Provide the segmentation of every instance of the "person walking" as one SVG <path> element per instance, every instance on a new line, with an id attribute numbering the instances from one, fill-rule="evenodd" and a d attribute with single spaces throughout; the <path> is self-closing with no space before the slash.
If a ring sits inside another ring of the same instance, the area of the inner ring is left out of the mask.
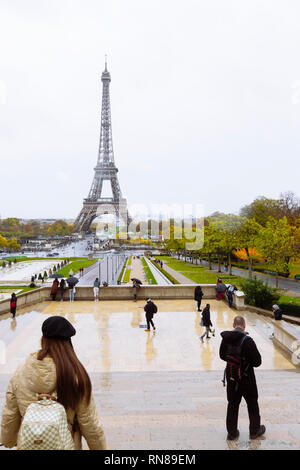
<path id="1" fill-rule="evenodd" d="M 59 285 L 60 295 L 60 301 L 63 301 L 64 293 L 65 288 L 66 284 L 65 280 L 62 278 Z"/>
<path id="2" fill-rule="evenodd" d="M 75 335 L 76 331 L 70 322 L 61 316 L 53 316 L 46 319 L 42 325 L 41 349 L 37 352 L 30 354 L 25 363 L 18 367 L 8 385 L 5 404 L 2 412 L 1 433 L 2 444 L 9 449 L 15 446 L 20 447 L 20 429 L 27 407 L 33 403 L 37 403 L 39 394 L 57 395 L 57 401 L 65 408 L 69 430 L 72 431 L 75 450 L 82 450 L 81 440 L 84 436 L 90 450 L 106 450 L 105 434 L 99 421 L 97 411 L 93 397 L 91 381 L 85 369 L 79 360 L 73 348 L 71 337 Z"/>
<path id="3" fill-rule="evenodd" d="M 151 298 L 147 299 L 147 303 L 144 308 L 146 319 L 147 325 L 147 329 L 144 330 L 146 331 L 150 331 L 150 324 L 155 332 L 156 328 L 153 322 L 153 316 L 156 312 L 157 314 L 157 306 L 153 303 L 151 299 L 149 299 Z"/>
<path id="4" fill-rule="evenodd" d="M 215 330 L 210 328 L 212 326 L 213 326 L 211 321 L 210 314 L 210 304 L 206 304 L 206 306 L 203 310 L 202 312 L 202 316 L 200 325 L 204 327 L 205 327 L 205 329 L 204 333 L 200 336 L 200 339 L 203 343 L 204 339 L 205 334 L 208 339 L 210 338 L 209 333 L 210 331 L 214 337 L 215 335 Z"/>
<path id="5" fill-rule="evenodd" d="M 55 278 L 52 285 L 50 293 L 51 296 L 53 301 L 55 301 L 59 286 L 59 282 L 57 278 Z"/>
<path id="6" fill-rule="evenodd" d="M 97 277 L 94 282 L 94 288 L 93 286 L 94 293 L 94 297 L 95 301 L 98 301 L 99 299 L 99 294 L 100 282 L 98 278 L 99 277 Z"/>
<path id="7" fill-rule="evenodd" d="M 201 312 L 202 310 L 200 308 L 203 295 L 204 295 L 202 289 L 200 285 L 199 285 L 195 287 L 194 295 L 194 299 L 197 303 L 197 311 Z"/>
<path id="8" fill-rule="evenodd" d="M 15 318 L 16 314 L 17 301 L 17 297 L 15 293 L 12 293 L 10 301 L 10 313 L 12 314 L 12 318 Z"/>
<path id="9" fill-rule="evenodd" d="M 238 421 L 239 405 L 243 396 L 247 404 L 249 419 L 249 427 L 250 439 L 254 439 L 264 434 L 266 430 L 265 426 L 261 425 L 258 401 L 258 393 L 254 371 L 254 367 L 259 367 L 261 364 L 261 356 L 254 341 L 245 330 L 246 326 L 245 319 L 241 316 L 235 316 L 233 323 L 233 331 L 223 331 L 221 334 L 222 340 L 219 351 L 220 358 L 227 363 L 224 374 L 224 386 L 226 377 L 227 385 L 227 397 L 228 403 L 227 407 L 226 426 L 228 434 L 226 440 L 232 440 L 237 439 L 239 435 L 239 431 L 237 425 Z"/>

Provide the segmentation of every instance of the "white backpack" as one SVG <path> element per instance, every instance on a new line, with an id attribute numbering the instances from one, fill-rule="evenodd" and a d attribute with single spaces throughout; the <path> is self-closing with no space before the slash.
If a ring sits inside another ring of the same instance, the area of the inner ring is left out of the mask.
<path id="1" fill-rule="evenodd" d="M 24 416 L 19 433 L 18 446 L 18 450 L 75 450 L 74 441 L 68 427 L 66 412 L 64 406 L 56 401 L 56 397 L 47 394 L 43 394 L 38 396 L 38 401 L 29 405 Z"/>

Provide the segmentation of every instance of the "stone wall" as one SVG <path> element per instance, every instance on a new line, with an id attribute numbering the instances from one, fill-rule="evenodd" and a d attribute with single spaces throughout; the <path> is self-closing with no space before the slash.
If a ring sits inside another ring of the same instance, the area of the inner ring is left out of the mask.
<path id="1" fill-rule="evenodd" d="M 300 332 L 299 328 L 295 326 L 290 324 L 283 320 L 278 321 L 272 320 L 272 322 L 274 329 L 274 343 L 276 344 L 286 352 L 291 360 L 295 365 L 299 367 L 300 363 Z"/>
<path id="2" fill-rule="evenodd" d="M 155 285 L 151 286 L 146 285 L 142 285 L 138 292 L 137 298 L 145 300 L 148 298 L 154 299 L 194 299 L 194 293 L 195 285 L 173 285 L 161 286 Z M 50 295 L 51 287 L 44 286 L 38 289 L 18 295 L 17 308 L 38 303 L 45 301 L 51 300 Z M 100 288 L 100 300 L 129 300 L 133 299 L 133 291 L 131 286 L 109 286 Z M 76 288 L 75 300 L 94 300 L 93 286 L 81 286 Z M 201 285 L 204 295 L 203 299 L 216 299 L 215 285 L 207 284 Z M 234 299 L 233 306 L 238 310 L 244 309 L 244 294 L 238 291 L 234 295 Z M 0 301 L 0 315 L 10 311 L 9 300 Z M 66 289 L 64 295 L 65 300 L 69 299 L 68 289 Z M 59 298 L 59 292 L 57 297 Z"/>

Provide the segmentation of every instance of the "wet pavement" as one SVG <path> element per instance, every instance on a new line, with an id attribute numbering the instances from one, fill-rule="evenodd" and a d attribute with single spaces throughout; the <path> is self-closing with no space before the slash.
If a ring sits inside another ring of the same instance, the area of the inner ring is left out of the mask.
<path id="1" fill-rule="evenodd" d="M 248 435 L 248 416 L 245 402 L 241 403 L 239 423 L 240 438 L 233 442 L 226 441 L 225 417 L 226 413 L 226 392 L 221 382 L 225 363 L 219 359 L 220 332 L 225 329 L 231 329 L 236 310 L 230 310 L 224 302 L 211 301 L 211 317 L 216 330 L 216 336 L 201 343 L 199 339 L 203 328 L 199 326 L 200 313 L 195 311 L 195 303 L 191 300 L 162 300 L 157 302 L 159 312 L 153 317 L 157 332 L 146 332 L 140 326 L 145 324 L 143 301 L 70 302 L 44 302 L 30 309 L 19 311 L 16 320 L 12 321 L 7 314 L 0 321 L 0 338 L 6 345 L 6 362 L 0 366 L 0 405 L 1 413 L 7 382 L 19 363 L 23 362 L 29 353 L 39 348 L 42 322 L 50 315 L 63 315 L 75 326 L 77 333 L 72 340 L 78 356 L 87 369 L 92 379 L 94 395 L 110 449 L 300 449 L 300 393 L 298 369 L 275 347 L 269 338 L 272 328 L 267 319 L 254 313 L 245 312 L 247 330 L 255 341 L 262 355 L 263 363 L 256 371 L 259 393 L 259 402 L 262 421 L 267 427 L 266 436 L 251 442 Z"/>

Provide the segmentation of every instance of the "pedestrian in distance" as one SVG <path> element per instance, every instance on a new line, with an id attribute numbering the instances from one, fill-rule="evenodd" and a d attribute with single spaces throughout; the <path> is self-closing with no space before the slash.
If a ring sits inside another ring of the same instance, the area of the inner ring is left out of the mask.
<path id="1" fill-rule="evenodd" d="M 73 302 L 74 300 L 76 291 L 75 286 L 78 282 L 78 279 L 76 278 L 71 274 L 67 279 L 68 289 L 69 287 L 69 296 L 70 302 Z"/>
<path id="2" fill-rule="evenodd" d="M 222 360 L 226 362 L 226 367 L 224 373 L 223 383 L 227 382 L 227 400 L 228 400 L 226 421 L 227 435 L 227 440 L 234 440 L 239 437 L 238 420 L 239 406 L 243 396 L 247 404 L 249 419 L 249 429 L 250 439 L 255 439 L 264 434 L 266 429 L 264 425 L 261 425 L 258 401 L 258 393 L 255 375 L 254 368 L 261 366 L 261 356 L 254 341 L 245 330 L 246 326 L 245 319 L 241 316 L 235 316 L 232 331 L 223 331 L 221 334 L 222 340 L 219 351 L 219 355 Z"/>
<path id="3" fill-rule="evenodd" d="M 139 288 L 140 290 L 140 285 L 134 278 L 133 283 L 133 297 L 134 301 L 137 301 L 137 295 Z"/>
<path id="4" fill-rule="evenodd" d="M 283 312 L 281 308 L 276 304 L 275 303 L 272 307 L 272 309 L 274 316 L 274 320 L 278 321 L 282 320 L 282 316 Z"/>
<path id="5" fill-rule="evenodd" d="M 194 299 L 197 303 L 197 311 L 201 312 L 202 310 L 200 308 L 203 295 L 204 295 L 202 289 L 200 285 L 199 285 L 195 287 L 194 294 Z"/>
<path id="6" fill-rule="evenodd" d="M 66 282 L 65 282 L 64 278 L 62 278 L 59 285 L 60 295 L 60 301 L 63 301 L 65 286 L 66 286 Z"/>
<path id="7" fill-rule="evenodd" d="M 147 302 L 144 308 L 146 319 L 147 325 L 147 329 L 144 330 L 146 331 L 150 331 L 150 324 L 155 332 L 156 328 L 153 322 L 153 317 L 156 312 L 157 314 L 157 307 L 152 301 L 149 297 L 147 300 Z"/>
<path id="8" fill-rule="evenodd" d="M 12 293 L 10 301 L 10 313 L 12 314 L 12 318 L 15 318 L 16 314 L 17 302 L 17 297 L 15 293 Z"/>
<path id="9" fill-rule="evenodd" d="M 281 308 L 276 304 L 275 303 L 272 307 L 272 309 L 274 316 L 274 320 L 278 321 L 282 320 L 282 316 L 283 312 Z M 274 331 L 270 337 L 270 339 L 274 339 Z"/>
<path id="10" fill-rule="evenodd" d="M 233 302 L 233 296 L 234 292 L 238 290 L 236 286 L 234 285 L 229 285 L 226 290 L 226 294 L 228 301 L 229 307 L 232 308 Z"/>
<path id="11" fill-rule="evenodd" d="M 51 296 L 53 301 L 55 301 L 59 286 L 59 282 L 57 278 L 55 278 L 52 285 L 50 293 Z"/>
<path id="12" fill-rule="evenodd" d="M 99 299 L 99 294 L 100 282 L 98 278 L 99 277 L 97 277 L 94 282 L 94 286 L 93 289 L 94 293 L 94 297 L 95 301 L 98 301 Z"/>
<path id="13" fill-rule="evenodd" d="M 205 334 L 208 339 L 210 338 L 209 333 L 211 332 L 214 337 L 215 335 L 215 330 L 210 328 L 213 326 L 211 321 L 210 314 L 210 304 L 206 304 L 206 306 L 203 310 L 202 312 L 202 316 L 200 324 L 201 326 L 205 327 L 205 329 L 204 333 L 200 336 L 200 339 L 203 343 L 204 339 L 204 335 L 205 337 Z"/>
<path id="14" fill-rule="evenodd" d="M 11 448 L 17 445 L 17 449 L 39 450 L 45 442 L 58 445 L 54 449 L 60 450 L 60 442 L 55 439 L 57 426 L 53 428 L 44 424 L 45 429 L 36 426 L 36 421 L 39 421 L 39 415 L 35 415 L 33 420 L 26 425 L 38 432 L 33 439 L 29 439 L 22 424 L 29 415 L 29 407 L 35 405 L 36 410 L 41 400 L 51 397 L 48 401 L 48 422 L 51 417 L 51 402 L 56 399 L 61 408 L 66 421 L 63 437 L 69 440 L 72 449 L 81 450 L 82 446 L 81 441 L 83 435 L 90 450 L 106 450 L 106 442 L 104 432 L 99 422 L 98 415 L 92 393 L 92 386 L 88 374 L 78 358 L 73 348 L 71 337 L 75 335 L 76 331 L 70 322 L 61 316 L 51 316 L 44 321 L 42 328 L 41 349 L 29 355 L 25 363 L 20 365 L 9 382 L 6 395 L 6 401 L 2 412 L 1 433 L 1 441 L 5 447 Z M 36 413 L 45 413 L 42 409 Z"/>
<path id="15" fill-rule="evenodd" d="M 223 282 L 221 278 L 219 278 L 216 285 L 216 294 L 217 300 L 223 300 L 225 295 L 226 290 L 226 286 Z"/>

